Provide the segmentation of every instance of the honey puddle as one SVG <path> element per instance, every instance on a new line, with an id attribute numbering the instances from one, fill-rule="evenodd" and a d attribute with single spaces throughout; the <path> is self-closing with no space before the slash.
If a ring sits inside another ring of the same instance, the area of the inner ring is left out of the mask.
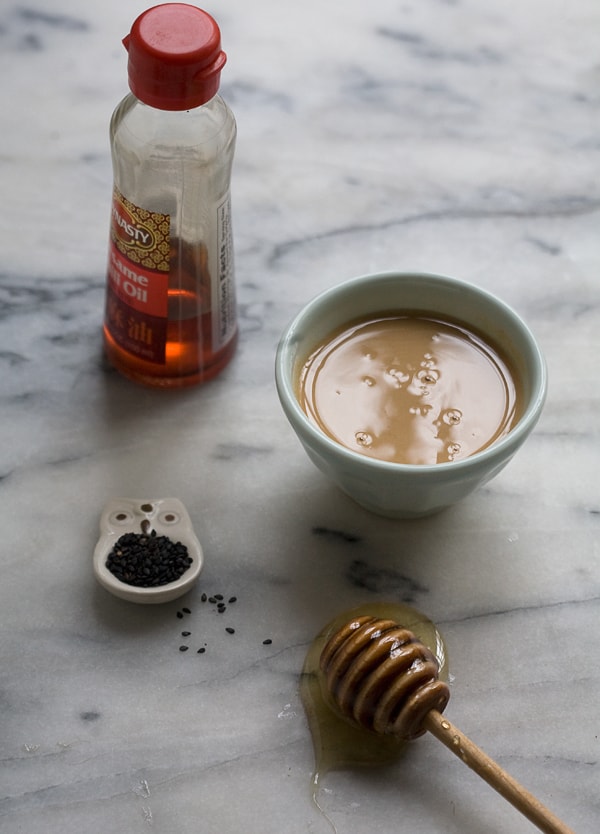
<path id="1" fill-rule="evenodd" d="M 322 681 L 323 677 L 319 670 L 319 662 L 322 651 L 329 638 L 343 625 L 356 616 L 367 615 L 391 619 L 412 631 L 421 642 L 431 650 L 439 663 L 439 679 L 448 680 L 448 664 L 446 648 L 441 634 L 434 624 L 418 610 L 400 603 L 370 603 L 344 612 L 327 624 L 314 640 L 307 653 L 300 681 L 300 692 L 312 737 L 315 757 L 315 767 L 312 778 L 312 801 L 336 832 L 335 826 L 319 804 L 319 795 L 322 779 L 328 772 L 355 767 L 379 766 L 389 764 L 398 759 L 408 743 L 390 736 L 382 736 L 353 725 L 338 714 Z"/>

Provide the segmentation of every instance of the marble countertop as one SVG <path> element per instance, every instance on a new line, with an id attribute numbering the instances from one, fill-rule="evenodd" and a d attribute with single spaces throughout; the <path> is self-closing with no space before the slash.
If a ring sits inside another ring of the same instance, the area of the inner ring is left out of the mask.
<path id="1" fill-rule="evenodd" d="M 289 3 L 233 0 L 206 8 L 218 18 L 229 57 L 221 87 L 239 122 L 233 203 L 241 339 L 236 357 L 223 374 L 207 386 L 169 395 L 136 387 L 105 367 L 101 338 L 111 185 L 107 122 L 126 90 L 126 54 L 120 42 L 145 3 L 113 0 L 16 0 L 0 4 L 1 130 L 0 484 L 2 523 L 0 603 L 0 828 L 6 834 L 259 832 L 265 834 L 392 832 L 396 834 L 524 834 L 534 827 L 429 735 L 414 743 L 396 764 L 373 770 L 337 770 L 321 775 L 318 808 L 312 801 L 313 748 L 298 686 L 306 651 L 325 623 L 347 608 L 388 599 L 409 602 L 437 622 L 449 647 L 452 695 L 446 715 L 578 834 L 597 834 L 600 817 L 600 378 L 600 69 L 598 0 L 397 0 Z M 363 512 L 333 486 L 310 464 L 282 414 L 273 383 L 274 352 L 280 333 L 302 304 L 319 291 L 356 274 L 398 268 L 448 273 L 500 294 L 529 322 L 548 359 L 550 390 L 542 420 L 519 455 L 490 485 L 443 515 L 413 522 L 393 522 Z M 177 496 L 187 505 L 206 555 L 200 582 L 184 599 L 160 606 L 139 606 L 111 597 L 93 578 L 92 559 L 102 507 L 112 496 Z M 238 597 L 221 616 L 201 594 Z"/>

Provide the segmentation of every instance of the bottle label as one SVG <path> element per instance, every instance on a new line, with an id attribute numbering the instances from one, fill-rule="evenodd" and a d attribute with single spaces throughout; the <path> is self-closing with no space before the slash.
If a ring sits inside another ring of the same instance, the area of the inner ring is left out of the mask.
<path id="1" fill-rule="evenodd" d="M 210 241 L 194 243 L 184 241 L 172 234 L 170 215 L 153 212 L 137 206 L 126 199 L 115 186 L 113 195 L 106 303 L 105 325 L 115 343 L 123 350 L 145 361 L 164 366 L 167 361 L 167 343 L 169 338 L 180 341 L 176 354 L 189 356 L 187 373 L 207 359 L 207 352 L 214 354 L 226 345 L 235 334 L 237 325 L 231 216 L 229 194 L 213 208 L 213 227 Z"/>
<path id="2" fill-rule="evenodd" d="M 212 303 L 213 317 L 212 327 L 213 335 L 213 349 L 217 350 L 224 346 L 231 339 L 235 332 L 237 319 L 234 272 L 233 239 L 231 217 L 230 199 L 229 193 L 217 208 L 217 241 L 218 263 L 212 273 L 218 276 L 218 280 L 214 282 Z"/>
<path id="3" fill-rule="evenodd" d="M 106 303 L 106 326 L 115 342 L 123 349 L 144 360 L 164 365 L 167 339 L 168 289 L 170 265 L 170 215 L 145 210 L 132 204 L 115 187 L 113 195 Z"/>

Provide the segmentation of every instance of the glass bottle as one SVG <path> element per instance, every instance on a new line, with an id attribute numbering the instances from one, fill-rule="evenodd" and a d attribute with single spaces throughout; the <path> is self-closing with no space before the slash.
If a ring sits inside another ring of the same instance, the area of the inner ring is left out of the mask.
<path id="1" fill-rule="evenodd" d="M 193 5 L 169 3 L 146 10 L 134 23 L 123 43 L 128 51 L 128 77 L 131 91 L 116 108 L 111 121 L 110 134 L 114 178 L 104 328 L 105 351 L 111 364 L 126 377 L 151 386 L 178 387 L 205 382 L 219 373 L 232 358 L 238 338 L 230 202 L 230 182 L 237 127 L 230 109 L 218 93 L 221 70 L 226 60 L 217 23 L 210 15 Z"/>

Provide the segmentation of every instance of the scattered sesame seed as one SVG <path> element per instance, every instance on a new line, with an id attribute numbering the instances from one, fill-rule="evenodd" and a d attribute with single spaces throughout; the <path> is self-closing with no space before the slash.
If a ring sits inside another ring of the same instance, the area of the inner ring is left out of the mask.
<path id="1" fill-rule="evenodd" d="M 272 643 L 272 639 L 268 638 L 263 641 L 263 645 L 271 645 Z"/>
<path id="2" fill-rule="evenodd" d="M 222 615 L 227 610 L 226 597 L 222 594 L 218 593 L 210 596 L 204 591 L 200 598 L 203 603 L 208 602 L 215 606 L 213 610 Z M 192 610 L 187 607 L 183 607 L 175 613 L 179 619 L 183 619 L 185 615 L 192 615 Z M 196 654 L 204 654 L 207 650 L 207 645 L 205 642 L 204 645 L 196 649 Z M 181 631 L 181 636 L 186 639 L 192 635 L 192 630 Z M 225 628 L 226 633 L 233 635 L 237 631 L 230 626 Z M 237 602 L 238 596 L 230 596 L 227 601 L 232 604 Z M 185 645 L 180 645 L 179 652 L 185 652 L 189 650 L 189 646 Z M 269 644 L 273 641 L 269 640 L 264 641 L 265 644 Z"/>

